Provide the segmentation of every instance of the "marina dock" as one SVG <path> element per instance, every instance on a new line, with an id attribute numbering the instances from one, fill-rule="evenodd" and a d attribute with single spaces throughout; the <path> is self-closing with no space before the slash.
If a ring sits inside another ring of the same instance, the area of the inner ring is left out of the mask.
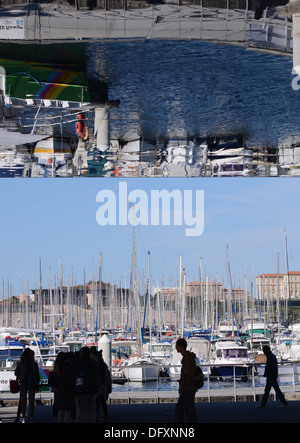
<path id="1" fill-rule="evenodd" d="M 210 7 L 205 7 L 202 1 L 198 2 L 189 1 L 181 4 L 177 1 L 166 1 L 156 4 L 144 2 L 143 7 L 134 8 L 131 2 L 120 2 L 117 9 L 110 9 L 106 8 L 90 10 L 84 9 L 76 9 L 68 4 L 35 4 L 21 5 L 12 13 L 8 8 L 2 11 L 0 20 L 10 19 L 13 24 L 18 24 L 18 33 L 7 30 L 0 30 L 0 38 L 2 42 L 14 41 L 41 42 L 45 43 L 107 40 L 165 39 L 174 40 L 192 39 L 226 43 L 261 49 L 290 56 L 292 55 L 292 23 L 286 18 L 291 16 L 291 10 L 278 8 L 277 14 L 268 15 L 266 9 L 260 22 L 254 18 L 255 9 L 256 5 L 242 2 L 232 7 L 230 2 L 212 2 Z"/>

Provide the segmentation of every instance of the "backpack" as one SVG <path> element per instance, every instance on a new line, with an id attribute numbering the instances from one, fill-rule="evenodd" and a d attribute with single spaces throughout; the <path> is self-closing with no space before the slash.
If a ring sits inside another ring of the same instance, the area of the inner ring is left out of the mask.
<path id="1" fill-rule="evenodd" d="M 39 375 L 38 368 L 34 363 L 33 365 L 29 364 L 26 370 L 25 377 L 25 378 L 27 385 L 27 389 L 29 389 L 38 388 L 39 384 Z"/>
<path id="2" fill-rule="evenodd" d="M 89 368 L 86 366 L 81 366 L 83 367 L 79 367 L 76 373 L 75 382 L 75 391 L 78 393 L 86 394 L 90 393 L 91 385 L 89 373 Z"/>
<path id="3" fill-rule="evenodd" d="M 112 392 L 112 381 L 111 374 L 107 366 L 106 368 L 105 375 L 105 379 L 106 393 L 109 394 Z"/>
<path id="4" fill-rule="evenodd" d="M 200 366 L 196 366 L 196 374 L 193 382 L 197 390 L 202 388 L 204 384 L 204 379 L 202 370 Z"/>

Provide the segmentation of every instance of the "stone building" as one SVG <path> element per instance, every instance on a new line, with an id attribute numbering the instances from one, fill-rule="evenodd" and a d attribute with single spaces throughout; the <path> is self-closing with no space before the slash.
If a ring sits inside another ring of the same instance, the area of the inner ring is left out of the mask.
<path id="1" fill-rule="evenodd" d="M 299 298 L 300 294 L 300 271 L 293 271 L 284 274 L 280 273 L 278 274 L 261 274 L 256 277 L 256 281 L 258 293 L 261 299 L 295 299 Z"/>

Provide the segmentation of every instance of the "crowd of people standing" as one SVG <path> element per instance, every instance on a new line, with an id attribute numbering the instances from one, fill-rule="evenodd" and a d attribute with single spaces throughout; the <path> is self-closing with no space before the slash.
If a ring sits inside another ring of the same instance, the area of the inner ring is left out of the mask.
<path id="1" fill-rule="evenodd" d="M 84 346 L 77 352 L 59 352 L 55 361 L 53 371 L 50 371 L 48 383 L 50 388 L 54 392 L 53 413 L 53 421 L 60 423 L 93 423 L 100 422 L 108 418 L 108 412 L 107 401 L 112 388 L 112 382 L 109 369 L 102 356 L 102 350 L 98 351 L 95 346 L 90 347 Z M 18 411 L 16 421 L 20 421 L 21 415 L 24 422 L 26 415 L 27 392 L 29 399 L 29 414 L 28 421 L 34 421 L 34 402 L 35 394 L 39 389 L 39 374 L 38 367 L 34 359 L 34 353 L 27 347 L 22 355 L 21 360 L 16 369 L 15 374 L 20 385 L 20 395 Z"/>
<path id="2" fill-rule="evenodd" d="M 54 421 L 60 423 L 96 423 L 108 418 L 107 399 L 112 390 L 112 381 L 109 369 L 102 356 L 102 351 L 93 346 L 91 348 L 84 346 L 77 352 L 59 352 L 56 358 L 53 371 L 49 373 L 48 385 L 54 391 L 53 416 Z M 179 397 L 175 409 L 175 423 L 182 423 L 186 420 L 190 423 L 197 423 L 197 414 L 195 406 L 195 395 L 198 389 L 203 386 L 203 374 L 201 370 L 202 384 L 197 384 L 197 370 L 196 355 L 187 349 L 187 341 L 181 337 L 176 343 L 176 351 L 182 355 L 182 364 L 179 382 Z M 30 348 L 26 348 L 23 353 L 15 371 L 20 393 L 18 409 L 16 421 L 20 421 L 21 415 L 25 421 L 26 413 L 27 393 L 29 398 L 29 421 L 34 420 L 34 408 L 35 394 L 39 389 L 39 371 L 38 366 L 34 359 L 34 353 Z M 265 373 L 266 383 L 265 391 L 259 408 L 264 408 L 267 402 L 270 391 L 273 387 L 284 408 L 288 406 L 285 396 L 281 391 L 277 382 L 278 374 L 278 365 L 276 357 L 271 351 L 270 346 L 264 346 L 263 351 L 266 357 Z"/>
<path id="3" fill-rule="evenodd" d="M 68 423 L 72 422 L 83 423 L 94 423 L 99 422 L 108 418 L 107 401 L 111 388 L 112 383 L 109 369 L 103 359 L 102 351 L 97 351 L 96 347 L 82 347 L 78 353 L 69 352 L 67 353 L 60 352 L 57 357 L 54 366 L 54 370 L 49 380 L 49 384 L 54 392 L 53 415 L 54 421 L 61 423 Z"/>

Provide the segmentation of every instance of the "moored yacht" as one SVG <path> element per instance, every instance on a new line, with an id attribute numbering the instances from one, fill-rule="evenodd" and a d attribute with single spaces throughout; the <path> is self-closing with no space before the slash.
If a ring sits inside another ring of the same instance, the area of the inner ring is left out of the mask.
<path id="1" fill-rule="evenodd" d="M 242 378 L 247 377 L 249 373 L 249 365 L 251 361 L 248 355 L 248 350 L 247 346 L 243 345 L 239 342 L 235 340 L 219 340 L 214 343 L 214 349 L 213 356 L 211 362 L 212 368 L 211 375 L 222 378 L 233 378 L 231 377 Z"/>
<path id="2" fill-rule="evenodd" d="M 139 355 L 134 356 L 130 356 L 127 362 L 127 364 L 123 369 L 124 376 L 130 381 L 138 382 L 153 381 L 158 380 L 162 367 L 161 365 L 149 356 Z"/>

